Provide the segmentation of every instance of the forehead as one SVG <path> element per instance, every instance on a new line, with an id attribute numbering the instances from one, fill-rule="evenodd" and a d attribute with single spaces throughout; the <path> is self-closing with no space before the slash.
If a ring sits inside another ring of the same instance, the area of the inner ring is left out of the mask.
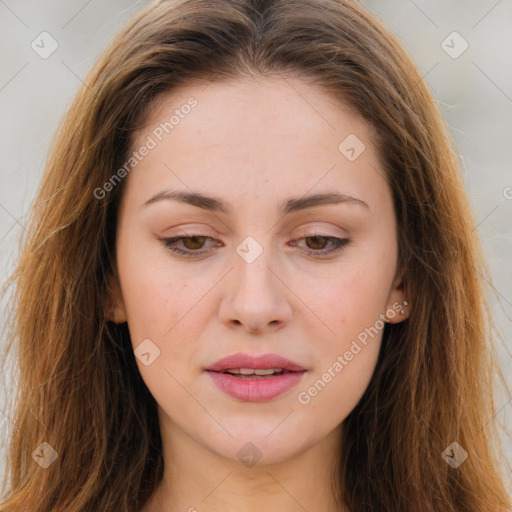
<path id="1" fill-rule="evenodd" d="M 230 82 L 196 83 L 181 87 L 159 97 L 147 113 L 143 125 L 132 141 L 132 151 L 137 151 L 151 139 L 153 147 L 137 165 L 137 171 L 129 175 L 130 189 L 146 196 L 166 187 L 173 188 L 214 189 L 219 195 L 248 192 L 278 197 L 281 190 L 293 195 L 305 193 L 314 186 L 323 190 L 342 187 L 342 192 L 363 195 L 363 190 L 374 189 L 376 195 L 382 194 L 383 176 L 367 124 L 347 106 L 324 91 L 300 79 L 290 78 L 243 78 Z"/>
<path id="2" fill-rule="evenodd" d="M 178 129 L 179 125 L 189 126 L 204 144 L 228 144 L 247 143 L 247 137 L 253 135 L 259 139 L 264 138 L 274 140 L 277 135 L 311 139 L 312 143 L 324 140 L 327 146 L 331 141 L 329 136 L 346 128 L 358 133 L 363 137 L 369 135 L 368 127 L 362 118 L 356 114 L 352 108 L 318 86 L 298 77 L 242 77 L 231 81 L 213 82 L 197 81 L 177 88 L 161 95 L 152 103 L 145 115 L 144 125 L 135 136 L 140 138 L 144 133 L 163 122 L 170 121 L 173 113 L 175 118 L 171 123 L 174 138 L 178 138 L 185 128 Z M 190 109 L 186 106 L 192 97 L 198 105 Z"/>

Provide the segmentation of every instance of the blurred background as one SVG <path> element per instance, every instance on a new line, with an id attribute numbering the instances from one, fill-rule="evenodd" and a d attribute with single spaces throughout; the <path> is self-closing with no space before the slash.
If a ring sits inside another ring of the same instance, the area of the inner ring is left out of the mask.
<path id="1" fill-rule="evenodd" d="M 477 221 L 477 228 L 492 274 L 498 295 L 491 298 L 492 311 L 502 337 L 495 343 L 507 384 L 512 390 L 512 170 L 512 0 L 362 0 L 362 4 L 379 17 L 400 39 L 419 67 L 448 123 L 459 150 L 466 186 Z M 19 238 L 23 232 L 29 208 L 35 194 L 49 149 L 60 121 L 87 72 L 107 44 L 128 19 L 148 3 L 147 1 L 117 0 L 102 2 L 95 0 L 0 0 L 0 249 L 0 284 L 4 283 L 16 260 Z M 11 395 L 17 383 L 5 371 L 0 378 L 0 479 L 3 475 L 7 434 L 14 427 L 5 407 L 5 399 Z M 512 396 L 500 388 L 497 395 L 498 420 L 512 427 Z M 512 441 L 502 434 L 506 458 L 502 469 L 510 480 L 512 473 Z M 5 321 L 5 296 L 0 312 L 0 323 Z M 0 338 L 0 347 L 2 351 L 5 338 Z"/>

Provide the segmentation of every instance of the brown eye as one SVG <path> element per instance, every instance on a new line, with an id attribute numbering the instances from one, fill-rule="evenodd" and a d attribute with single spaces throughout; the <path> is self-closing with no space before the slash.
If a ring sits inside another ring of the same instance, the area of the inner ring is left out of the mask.
<path id="1" fill-rule="evenodd" d="M 303 248 L 304 251 L 310 255 L 327 256 L 343 249 L 350 241 L 349 239 L 343 239 L 326 235 L 316 234 L 313 235 L 305 236 L 292 244 Z M 297 242 L 305 240 L 305 247 Z"/>
<path id="2" fill-rule="evenodd" d="M 185 256 L 198 256 L 214 250 L 212 247 L 204 249 L 206 242 L 211 241 L 218 246 L 223 245 L 208 236 L 198 235 L 191 235 L 189 236 L 183 236 L 168 238 L 161 238 L 160 240 L 165 247 L 173 253 Z M 181 244 L 181 247 L 177 246 Z"/>
<path id="3" fill-rule="evenodd" d="M 183 244 L 187 249 L 193 250 L 197 250 L 202 248 L 207 237 L 203 236 L 193 236 L 189 237 L 184 237 L 182 238 Z"/>
<path id="4" fill-rule="evenodd" d="M 305 240 L 311 240 L 313 244 L 307 244 L 309 248 L 313 249 L 318 250 L 324 249 L 329 239 L 328 237 L 320 236 L 308 236 L 310 237 L 305 237 Z"/>

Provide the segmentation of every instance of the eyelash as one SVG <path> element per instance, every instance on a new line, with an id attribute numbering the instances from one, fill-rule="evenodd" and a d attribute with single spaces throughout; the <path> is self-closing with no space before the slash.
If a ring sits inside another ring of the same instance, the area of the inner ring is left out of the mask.
<path id="1" fill-rule="evenodd" d="M 331 242 L 334 248 L 330 250 L 319 250 L 303 249 L 308 255 L 323 256 L 328 256 L 343 250 L 350 241 L 350 239 L 330 236 L 317 233 L 312 234 L 308 234 L 297 240 L 302 240 L 308 238 L 324 238 Z M 194 250 L 184 250 L 176 247 L 172 247 L 173 244 L 184 239 L 195 238 L 203 238 L 213 240 L 212 237 L 195 234 L 183 235 L 185 236 L 162 238 L 159 239 L 166 248 L 172 252 L 187 257 L 192 257 L 206 254 L 212 251 L 213 249 L 204 251 Z"/>

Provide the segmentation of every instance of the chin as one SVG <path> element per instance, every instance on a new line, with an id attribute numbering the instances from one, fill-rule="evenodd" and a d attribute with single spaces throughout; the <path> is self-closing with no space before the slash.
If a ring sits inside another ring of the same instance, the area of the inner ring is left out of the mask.
<path id="1" fill-rule="evenodd" d="M 279 423 L 274 423 L 272 428 L 261 428 L 261 424 L 258 428 L 251 429 L 249 426 L 238 431 L 230 430 L 234 437 L 224 436 L 220 439 L 213 439 L 209 442 L 203 438 L 203 442 L 209 450 L 224 458 L 240 463 L 247 468 L 259 467 L 266 465 L 278 464 L 291 459 L 319 440 L 310 438 L 305 432 L 296 435 L 289 430 L 284 430 L 278 435 L 275 429 Z"/>

